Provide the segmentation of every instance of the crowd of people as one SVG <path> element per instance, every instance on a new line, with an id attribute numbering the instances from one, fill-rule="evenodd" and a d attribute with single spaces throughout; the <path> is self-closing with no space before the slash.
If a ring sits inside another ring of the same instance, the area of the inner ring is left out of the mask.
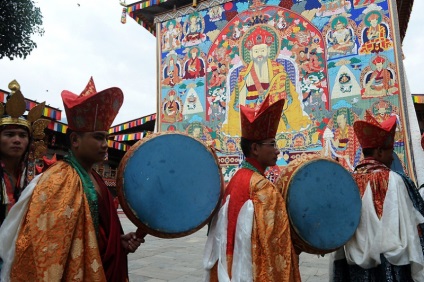
<path id="1" fill-rule="evenodd" d="M 98 92 L 92 79 L 80 95 L 65 90 L 61 93 L 68 121 L 68 154 L 28 183 L 26 169 L 31 146 L 34 118 L 23 117 L 22 105 L 23 97 L 19 88 L 13 88 L 5 107 L 0 107 L 0 174 L 1 180 L 0 237 L 1 281 L 128 281 L 127 253 L 136 251 L 144 239 L 137 236 L 136 231 L 124 234 L 112 196 L 102 179 L 93 169 L 93 165 L 103 160 L 107 152 L 108 131 L 123 102 L 123 92 L 115 87 Z M 264 175 L 266 168 L 276 164 L 279 152 L 275 139 L 285 100 L 271 104 L 268 96 L 258 108 L 240 106 L 241 126 L 241 146 L 245 159 L 226 187 L 219 211 L 211 221 L 204 253 L 204 264 L 207 281 L 301 281 L 297 255 L 303 251 L 295 246 L 285 200 L 281 192 Z M 330 281 L 424 281 L 424 201 L 413 181 L 405 175 L 390 169 L 393 159 L 396 117 L 391 117 L 380 123 L 367 111 L 363 120 L 355 121 L 353 128 L 362 149 L 364 159 L 356 166 L 352 175 L 359 189 L 362 205 L 359 225 L 351 239 L 330 256 Z M 424 134 L 421 143 L 424 150 Z"/>

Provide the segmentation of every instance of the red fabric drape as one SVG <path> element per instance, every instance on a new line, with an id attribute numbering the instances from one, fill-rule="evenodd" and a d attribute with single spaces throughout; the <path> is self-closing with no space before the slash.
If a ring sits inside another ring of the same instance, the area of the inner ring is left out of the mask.
<path id="1" fill-rule="evenodd" d="M 94 176 L 101 190 L 102 195 L 98 197 L 99 219 L 99 239 L 98 241 L 100 253 L 107 281 L 121 282 L 128 281 L 128 271 L 127 256 L 124 249 L 122 248 L 121 239 L 123 232 L 121 224 L 114 204 L 112 196 L 104 182 L 97 173 L 93 173 Z"/>

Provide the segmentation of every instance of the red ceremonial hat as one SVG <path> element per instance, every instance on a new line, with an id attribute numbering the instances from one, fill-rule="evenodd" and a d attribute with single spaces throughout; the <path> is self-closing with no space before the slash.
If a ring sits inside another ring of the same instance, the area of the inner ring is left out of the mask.
<path id="1" fill-rule="evenodd" d="M 384 63 L 385 61 L 386 60 L 382 57 L 378 56 L 371 62 L 374 64 L 380 63 Z"/>
<path id="2" fill-rule="evenodd" d="M 354 127 L 354 131 L 362 148 L 379 148 L 377 147 L 386 148 L 392 148 L 394 144 L 394 138 L 396 127 L 396 123 L 397 119 L 396 116 L 391 116 L 380 124 L 371 114 L 367 109 L 365 116 L 365 120 L 355 121 L 353 127 Z"/>
<path id="3" fill-rule="evenodd" d="M 257 141 L 264 140 L 270 138 L 275 138 L 280 120 L 285 100 L 283 99 L 276 102 L 269 106 L 269 95 L 267 97 L 258 110 L 253 109 L 242 105 L 240 105 L 241 133 L 242 137 L 252 141 Z"/>
<path id="4" fill-rule="evenodd" d="M 108 131 L 120 108 L 123 102 L 123 94 L 120 88 L 114 87 L 98 92 L 96 90 L 92 76 L 87 85 L 81 94 L 77 95 L 64 89 L 61 94 L 68 122 L 68 127 L 73 130 L 80 132 L 103 131 Z"/>
<path id="5" fill-rule="evenodd" d="M 265 44 L 269 46 L 274 42 L 274 38 L 272 34 L 259 26 L 255 28 L 255 29 L 247 38 L 244 44 L 246 48 L 250 50 L 254 45 Z"/>

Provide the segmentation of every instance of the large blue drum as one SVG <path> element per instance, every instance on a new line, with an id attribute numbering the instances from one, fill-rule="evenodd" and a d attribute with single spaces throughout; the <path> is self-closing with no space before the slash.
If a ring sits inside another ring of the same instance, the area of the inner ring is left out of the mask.
<path id="1" fill-rule="evenodd" d="M 131 221 L 145 233 L 162 238 L 175 238 L 188 235 L 198 230 L 207 224 L 219 207 L 224 184 L 220 168 L 215 154 L 212 149 L 200 141 L 184 134 L 178 133 L 165 132 L 150 135 L 137 142 L 125 155 L 118 169 L 117 186 L 118 196 L 123 210 Z"/>
<path id="2" fill-rule="evenodd" d="M 293 242 L 297 249 L 311 254 L 325 254 L 333 251 L 344 245 L 354 234 L 359 223 L 362 204 L 358 187 L 350 173 L 338 163 L 332 160 L 319 158 L 295 165 L 289 165 L 276 182 L 277 188 L 281 190 L 286 202 L 292 232 Z"/>

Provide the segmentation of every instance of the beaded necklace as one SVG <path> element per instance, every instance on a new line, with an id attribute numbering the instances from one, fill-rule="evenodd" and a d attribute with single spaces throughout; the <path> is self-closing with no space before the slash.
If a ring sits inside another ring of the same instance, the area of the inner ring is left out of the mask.
<path id="1" fill-rule="evenodd" d="M 244 168 L 249 169 L 262 175 L 262 173 L 255 167 L 251 164 L 245 160 L 243 162 L 242 160 L 241 167 L 242 168 Z"/>

